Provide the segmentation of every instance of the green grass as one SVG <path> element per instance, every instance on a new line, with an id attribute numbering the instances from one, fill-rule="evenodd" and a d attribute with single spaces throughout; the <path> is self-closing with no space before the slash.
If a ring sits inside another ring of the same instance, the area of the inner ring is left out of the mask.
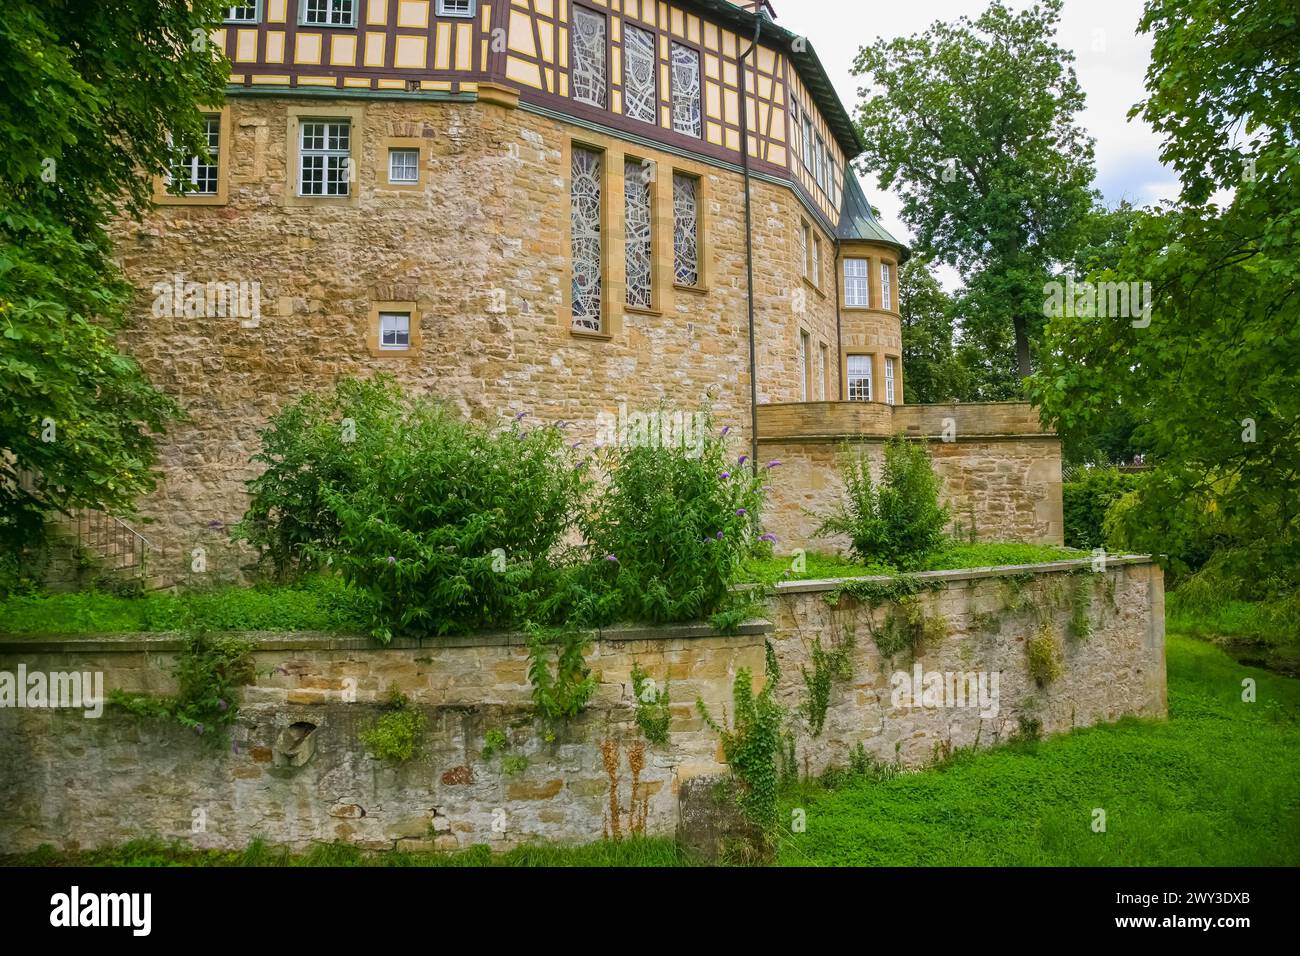
<path id="1" fill-rule="evenodd" d="M 1089 557 L 1088 553 L 1062 547 L 1012 543 L 985 543 L 965 544 L 953 543 L 928 558 L 918 570 L 952 570 L 1005 565 L 1033 564 Z M 746 578 L 751 581 L 770 584 L 785 580 L 805 580 L 899 574 L 900 568 L 885 562 L 865 564 L 848 557 L 819 553 L 808 553 L 805 557 L 806 567 L 801 571 L 794 570 L 794 558 L 783 556 L 753 560 L 746 566 Z"/>
<path id="2" fill-rule="evenodd" d="M 864 780 L 830 792 L 810 784 L 785 799 L 786 815 L 797 806 L 806 812 L 807 832 L 783 836 L 780 862 L 787 865 L 906 865 L 1153 866 L 1300 865 L 1300 682 L 1237 664 L 1211 644 L 1183 635 L 1168 635 L 1169 721 L 1127 719 L 1038 742 L 958 755 L 936 768 L 878 783 Z M 1243 677 L 1257 681 L 1257 703 L 1241 702 Z M 1106 833 L 1092 832 L 1093 809 L 1106 810 Z"/>
<path id="3" fill-rule="evenodd" d="M 290 587 L 262 586 L 252 588 L 236 587 L 181 593 L 151 593 L 134 598 L 94 592 L 8 597 L 0 602 L 0 634 L 75 634 L 168 631 L 184 629 L 286 631 L 290 630 L 363 631 L 369 627 L 362 596 L 346 587 L 339 579 L 321 577 Z"/>
<path id="4" fill-rule="evenodd" d="M 298 854 L 257 840 L 246 849 L 234 851 L 195 850 L 184 845 L 142 840 L 107 849 L 62 854 L 47 848 L 22 856 L 0 857 L 0 864 L 24 866 L 106 866 L 162 867 L 171 866 L 232 867 L 664 867 L 689 865 L 671 839 L 628 839 L 621 842 L 603 841 L 574 847 L 529 845 L 496 855 L 484 844 L 453 853 L 367 852 L 345 844 L 326 844 Z"/>

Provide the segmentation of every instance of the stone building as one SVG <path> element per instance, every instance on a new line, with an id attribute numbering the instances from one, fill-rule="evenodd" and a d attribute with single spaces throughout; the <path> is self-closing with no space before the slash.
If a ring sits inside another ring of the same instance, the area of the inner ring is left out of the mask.
<path id="1" fill-rule="evenodd" d="M 880 225 L 848 164 L 864 147 L 809 41 L 782 28 L 766 0 L 254 0 L 231 6 L 216 38 L 233 64 L 226 102 L 206 115 L 212 164 L 193 156 L 156 187 L 157 210 L 142 224 L 124 223 L 116 236 L 121 264 L 141 297 L 123 344 L 190 415 L 162 440 L 163 483 L 141 506 L 157 569 L 184 577 L 195 547 L 210 553 L 208 571 L 232 575 L 247 558 L 228 551 L 226 529 L 243 515 L 259 427 L 286 402 L 344 376 L 390 371 L 409 387 L 441 396 L 482 422 L 504 421 L 516 413 L 576 423 L 579 438 L 593 438 L 603 417 L 667 407 L 693 412 L 705 405 L 758 453 L 792 460 L 774 482 L 774 521 L 791 547 L 806 542 L 809 508 L 837 488 L 833 448 L 843 440 L 874 444 L 899 429 L 933 439 L 955 508 L 984 537 L 1060 541 L 1059 446 L 1024 406 L 964 406 L 911 413 L 902 405 L 904 382 L 896 274 L 908 251 Z"/>

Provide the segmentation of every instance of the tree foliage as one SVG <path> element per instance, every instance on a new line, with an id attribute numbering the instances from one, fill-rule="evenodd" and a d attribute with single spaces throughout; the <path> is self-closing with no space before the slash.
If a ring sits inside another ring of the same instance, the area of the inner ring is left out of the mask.
<path id="1" fill-rule="evenodd" d="M 1297 119 L 1300 115 L 1300 24 L 1296 4 L 1279 0 L 1244 0 L 1228 5 L 1210 0 L 1149 0 L 1139 29 L 1154 36 L 1153 58 L 1146 79 L 1148 98 L 1135 108 L 1163 137 L 1161 158 L 1179 172 L 1183 191 L 1178 200 L 1138 214 L 1123 253 L 1102 278 L 1152 282 L 1155 303 L 1149 327 L 1123 319 L 1063 315 L 1049 322 L 1043 368 L 1031 390 L 1050 420 L 1067 429 L 1096 429 L 1117 401 L 1137 418 L 1133 440 L 1146 451 L 1156 468 L 1116 519 L 1131 541 L 1168 554 L 1183 538 L 1187 515 L 1208 515 L 1232 537 L 1215 566 L 1255 592 L 1300 588 L 1300 395 L 1296 371 L 1300 366 L 1300 253 L 1300 149 L 1297 145 Z"/>
<path id="2" fill-rule="evenodd" d="M 215 105 L 222 99 L 229 65 L 207 35 L 221 17 L 216 0 L 8 0 L 0 21 L 0 341 L 0 538 L 11 548 L 39 528 L 45 511 L 82 506 L 121 511 L 152 486 L 153 436 L 176 410 L 114 346 L 113 333 L 131 295 L 112 261 L 106 226 L 117 216 L 139 216 L 149 205 L 153 175 L 164 170 L 176 149 L 203 152 L 198 104 Z M 37 474 L 35 485 L 22 488 L 15 481 L 21 471 Z"/>
<path id="3" fill-rule="evenodd" d="M 1072 66 L 1073 55 L 1054 41 L 1062 0 L 1048 0 L 1016 14 L 996 0 L 978 18 L 934 23 L 922 34 L 882 41 L 860 51 L 853 71 L 872 80 L 874 92 L 859 108 L 857 121 L 867 145 L 863 164 L 878 171 L 881 189 L 895 188 L 902 200 L 902 218 L 915 232 L 918 252 L 960 269 L 971 301 L 964 311 L 963 337 L 984 356 L 988 378 L 1004 396 L 1018 391 L 1019 379 L 1030 374 L 1030 344 L 1041 328 L 1042 286 L 1055 263 L 1072 253 L 1079 224 L 1092 205 L 1093 143 L 1075 120 L 1085 101 Z"/>

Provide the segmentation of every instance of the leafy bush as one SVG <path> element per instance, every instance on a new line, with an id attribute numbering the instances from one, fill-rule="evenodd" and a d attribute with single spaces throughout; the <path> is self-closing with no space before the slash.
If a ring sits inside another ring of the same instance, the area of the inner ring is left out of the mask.
<path id="1" fill-rule="evenodd" d="M 402 393 L 390 377 L 380 376 L 368 381 L 342 379 L 331 394 L 308 394 L 279 412 L 260 433 L 262 448 L 251 460 L 267 466 L 260 476 L 247 483 L 251 505 L 234 535 L 259 549 L 261 563 L 268 566 L 282 579 L 312 570 L 338 541 L 339 519 L 324 499 L 325 489 L 333 488 L 348 492 L 364 483 L 367 463 L 358 444 L 357 437 L 391 434 L 395 423 L 400 421 L 403 405 Z"/>
<path id="2" fill-rule="evenodd" d="M 1049 623 L 1044 622 L 1036 634 L 1030 637 L 1026 642 L 1027 667 L 1030 675 L 1040 687 L 1046 686 L 1059 678 L 1063 673 L 1063 667 L 1060 643 L 1055 632 Z"/>
<path id="3" fill-rule="evenodd" d="M 1078 469 L 1076 478 L 1062 485 L 1065 543 L 1069 546 L 1089 550 L 1108 545 L 1103 523 L 1111 506 L 1127 493 L 1137 488 L 1141 479 L 1140 475 L 1122 473 L 1117 468 Z"/>
<path id="4" fill-rule="evenodd" d="M 635 661 L 630 673 L 635 703 L 636 721 L 647 741 L 655 745 L 665 745 L 669 742 L 671 719 L 671 702 L 669 685 L 666 681 L 662 689 L 653 683 L 643 669 Z"/>
<path id="5" fill-rule="evenodd" d="M 519 625 L 535 616 L 545 619 L 556 615 L 556 594 L 564 595 L 562 541 L 575 523 L 577 504 L 587 497 L 588 477 L 557 427 L 524 428 L 517 420 L 508 430 L 494 432 L 468 421 L 429 398 L 407 398 L 389 379 L 363 384 L 343 382 L 329 399 L 308 398 L 280 414 L 267 433 L 269 469 L 253 490 L 253 503 L 245 522 L 248 540 L 259 542 L 277 567 L 330 562 L 350 585 L 369 596 L 373 611 L 372 634 L 385 642 L 395 633 L 441 634 Z"/>
<path id="6" fill-rule="evenodd" d="M 587 642 L 582 633 L 571 631 L 554 637 L 536 631 L 530 639 L 528 676 L 533 687 L 533 699 L 539 713 L 548 720 L 570 719 L 579 715 L 587 706 L 596 689 L 596 681 L 584 659 Z M 550 659 L 553 646 L 555 660 L 553 670 Z"/>
<path id="7" fill-rule="evenodd" d="M 724 437 L 709 427 L 700 448 L 643 447 L 615 450 L 608 459 L 608 483 L 594 512 L 583 522 L 583 530 L 592 550 L 593 591 L 609 591 L 614 599 L 608 611 L 620 619 L 659 623 L 703 619 L 734 599 L 731 590 L 760 541 L 759 513 L 763 498 L 764 469 L 755 472 L 744 458 L 732 460 Z"/>
<path id="8" fill-rule="evenodd" d="M 887 561 L 905 569 L 916 569 L 945 543 L 944 528 L 949 519 L 949 511 L 938 502 L 940 485 L 923 444 L 910 441 L 901 433 L 886 441 L 881 479 L 878 486 L 872 477 L 869 460 L 864 452 L 853 454 L 846 450 L 842 472 L 846 488 L 846 499 L 835 512 L 825 518 L 814 534 L 823 537 L 842 534 L 849 537 L 854 558 L 864 563 Z"/>

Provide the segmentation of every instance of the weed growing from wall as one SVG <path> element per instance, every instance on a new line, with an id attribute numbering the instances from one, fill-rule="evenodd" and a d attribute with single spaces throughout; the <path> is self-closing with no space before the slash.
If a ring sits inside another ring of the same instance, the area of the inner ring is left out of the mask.
<path id="1" fill-rule="evenodd" d="M 396 763 L 404 763 L 416 757 L 420 751 L 426 720 L 424 713 L 412 704 L 407 697 L 395 688 L 390 692 L 389 701 L 390 710 L 382 715 L 359 736 L 373 756 Z"/>
<path id="2" fill-rule="evenodd" d="M 139 716 L 155 717 L 173 720 L 215 744 L 225 742 L 227 728 L 235 721 L 238 711 L 238 688 L 253 682 L 255 677 L 251 643 L 229 636 L 212 636 L 202 632 L 185 635 L 173 672 L 178 684 L 178 694 L 174 697 L 157 697 L 114 690 L 109 693 L 109 702 Z"/>
<path id="3" fill-rule="evenodd" d="M 820 637 L 816 638 L 811 649 L 811 673 L 807 667 L 801 666 L 801 672 L 805 688 L 805 695 L 801 713 L 808 725 L 811 734 L 814 738 L 819 737 L 823 730 L 829 706 L 833 681 L 850 679 L 852 675 L 852 653 L 856 645 L 856 635 L 847 627 L 842 638 L 833 640 L 829 648 L 823 648 Z"/>
<path id="4" fill-rule="evenodd" d="M 663 688 L 659 688 L 640 667 L 638 663 L 634 662 L 631 673 L 636 712 L 636 722 L 647 741 L 654 745 L 662 746 L 667 744 L 669 740 L 671 719 L 669 683 L 665 681 Z"/>
<path id="5" fill-rule="evenodd" d="M 550 722 L 576 718 L 588 705 L 596 689 L 596 682 L 584 658 L 587 642 L 585 635 L 574 630 L 550 635 L 535 630 L 529 641 L 529 658 L 528 675 L 533 687 L 533 700 L 540 715 Z"/>
<path id="6" fill-rule="evenodd" d="M 1050 622 L 1044 621 L 1036 633 L 1026 641 L 1026 655 L 1029 674 L 1041 688 L 1059 679 L 1063 672 L 1062 655 L 1059 640 Z"/>

